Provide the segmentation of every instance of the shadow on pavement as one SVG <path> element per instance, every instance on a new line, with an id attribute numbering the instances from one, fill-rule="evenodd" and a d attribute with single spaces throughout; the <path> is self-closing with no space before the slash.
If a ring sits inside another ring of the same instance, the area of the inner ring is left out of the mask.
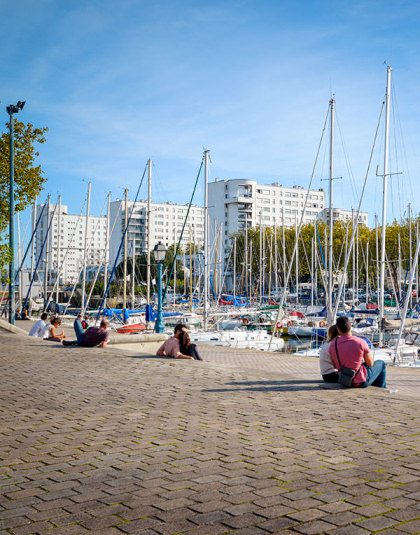
<path id="1" fill-rule="evenodd" d="M 271 380 L 257 381 L 235 382 L 231 382 L 226 384 L 233 385 L 241 385 L 248 386 L 254 384 L 263 385 L 267 385 L 290 384 L 322 384 L 321 380 L 317 379 L 318 380 Z"/>
<path id="2" fill-rule="evenodd" d="M 203 389 L 203 392 L 241 392 L 245 391 L 262 392 L 273 391 L 271 392 L 288 391 L 309 391 L 318 390 L 321 384 L 324 384 L 320 381 L 303 381 L 288 380 L 284 381 L 265 381 L 230 383 L 226 385 L 237 386 L 237 388 Z"/>

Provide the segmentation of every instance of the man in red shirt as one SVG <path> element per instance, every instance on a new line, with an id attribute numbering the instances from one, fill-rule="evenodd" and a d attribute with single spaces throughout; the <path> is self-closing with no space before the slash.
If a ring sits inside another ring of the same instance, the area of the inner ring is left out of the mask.
<path id="1" fill-rule="evenodd" d="M 106 347 L 108 340 L 108 332 L 109 322 L 106 318 L 101 320 L 100 327 L 91 327 L 86 330 L 83 335 L 81 343 L 82 347 L 98 347 L 102 348 Z"/>
<path id="2" fill-rule="evenodd" d="M 340 336 L 329 346 L 329 352 L 338 370 L 344 367 L 350 368 L 357 372 L 353 380 L 353 386 L 367 387 L 371 385 L 386 389 L 386 370 L 385 363 L 380 360 L 374 361 L 366 341 L 361 338 L 352 336 L 351 331 L 351 323 L 348 317 L 339 317 L 336 322 L 337 328 Z M 337 357 L 337 350 L 338 354 L 339 360 Z"/>

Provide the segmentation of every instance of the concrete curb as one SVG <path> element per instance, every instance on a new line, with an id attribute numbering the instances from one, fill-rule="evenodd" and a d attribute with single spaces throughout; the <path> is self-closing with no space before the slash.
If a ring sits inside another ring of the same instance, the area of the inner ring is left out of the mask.
<path id="1" fill-rule="evenodd" d="M 0 328 L 4 330 L 18 335 L 27 337 L 28 333 L 24 330 L 11 324 L 6 321 L 2 319 L 0 319 Z"/>

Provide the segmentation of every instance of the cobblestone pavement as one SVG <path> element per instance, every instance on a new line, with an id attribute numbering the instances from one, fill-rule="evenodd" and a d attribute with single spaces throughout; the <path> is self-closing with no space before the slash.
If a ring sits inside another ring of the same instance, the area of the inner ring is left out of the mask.
<path id="1" fill-rule="evenodd" d="M 419 416 L 418 370 L 389 370 L 391 387 L 398 386 L 397 395 L 378 389 L 320 390 L 315 360 L 285 356 L 210 348 L 202 348 L 206 363 L 153 358 L 110 348 L 104 350 L 76 348 L 0 333 L 0 534 L 35 534 L 69 535 L 90 532 L 102 534 L 241 534 L 293 533 L 300 534 L 362 534 L 379 532 L 384 535 L 420 533 Z"/>

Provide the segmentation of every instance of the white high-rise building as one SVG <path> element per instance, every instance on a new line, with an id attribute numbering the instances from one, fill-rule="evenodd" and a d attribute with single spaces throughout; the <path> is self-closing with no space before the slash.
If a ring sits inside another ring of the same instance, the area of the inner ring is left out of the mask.
<path id="1" fill-rule="evenodd" d="M 246 225 L 251 228 L 260 225 L 267 226 L 294 226 L 301 219 L 306 196 L 309 191 L 300 186 L 285 187 L 276 183 L 268 185 L 261 185 L 255 180 L 240 179 L 222 180 L 217 179 L 208 184 L 208 206 L 210 226 L 222 226 L 223 242 L 223 247 L 225 254 L 230 242 L 230 235 L 244 229 Z M 323 189 L 310 190 L 304 218 L 304 223 L 314 222 L 325 207 L 325 193 Z"/>
<path id="2" fill-rule="evenodd" d="M 151 203 L 150 214 L 150 250 L 160 241 L 167 247 L 178 242 L 188 210 L 188 205 L 179 205 L 168 202 L 166 203 Z M 133 242 L 135 255 L 138 255 L 147 251 L 147 201 L 133 201 L 127 200 L 127 207 L 128 218 L 132 215 L 128 226 L 127 237 L 128 250 L 127 256 L 131 257 L 133 253 Z M 110 203 L 110 229 L 111 233 L 110 248 L 110 263 L 113 265 L 122 241 L 125 224 L 125 215 L 126 211 L 125 200 L 118 200 Z M 204 211 L 202 207 L 192 205 L 189 214 L 182 239 L 181 246 L 187 245 L 190 241 L 190 226 L 192 241 L 199 245 L 204 242 Z M 124 250 L 122 246 L 119 258 L 119 262 L 124 258 Z"/>
<path id="3" fill-rule="evenodd" d="M 357 214 L 357 210 L 350 210 L 338 208 L 333 208 L 333 222 L 340 221 L 344 221 L 353 220 Z M 360 212 L 358 220 L 359 224 L 364 224 L 362 225 L 368 226 L 368 212 Z M 329 224 L 329 215 L 330 211 L 329 208 L 325 208 L 319 215 L 319 219 L 320 219 Z"/>
<path id="4" fill-rule="evenodd" d="M 41 257 L 38 267 L 40 274 L 45 273 L 45 265 L 47 261 L 47 275 L 50 281 L 55 281 L 58 272 L 61 283 L 74 283 L 78 281 L 82 272 L 85 255 L 86 216 L 69 214 L 67 205 L 50 204 L 45 206 L 35 237 L 35 263 Z M 107 217 L 89 216 L 88 223 L 86 249 L 86 266 L 98 266 L 108 260 L 107 241 Z M 36 205 L 36 221 L 40 217 L 43 205 Z M 48 237 L 47 232 L 52 217 L 52 220 Z"/>

